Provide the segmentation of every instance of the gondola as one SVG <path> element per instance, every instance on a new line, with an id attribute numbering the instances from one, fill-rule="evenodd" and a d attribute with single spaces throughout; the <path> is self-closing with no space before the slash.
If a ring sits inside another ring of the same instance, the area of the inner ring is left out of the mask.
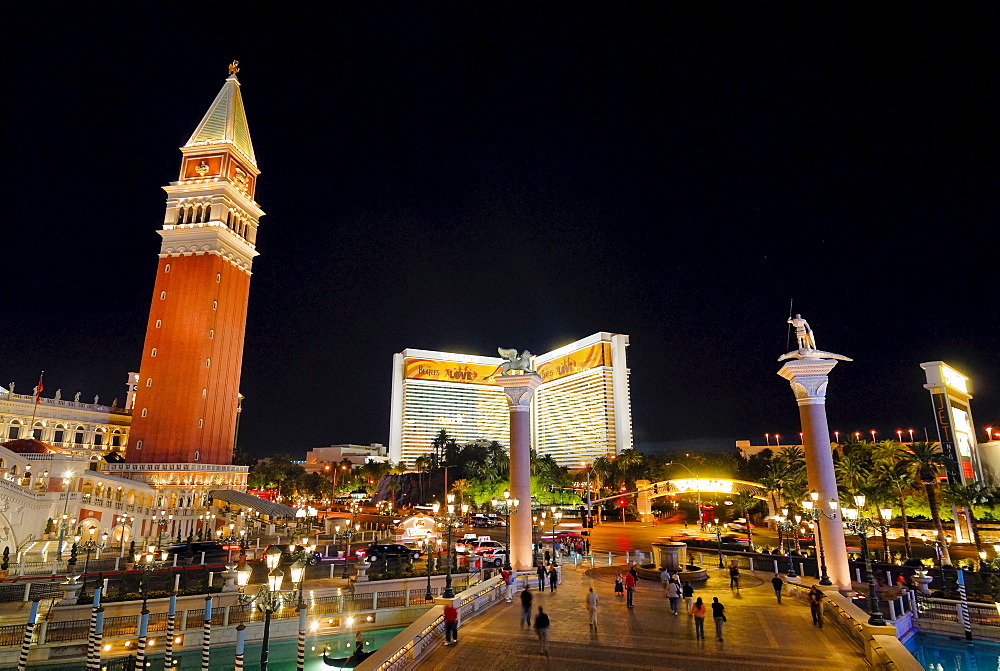
<path id="1" fill-rule="evenodd" d="M 323 657 L 324 665 L 340 668 L 353 668 L 361 662 L 373 654 L 374 651 L 370 652 L 365 652 L 361 650 L 355 651 L 351 656 L 344 658 L 331 658 L 329 655 L 329 647 L 324 647 Z"/>

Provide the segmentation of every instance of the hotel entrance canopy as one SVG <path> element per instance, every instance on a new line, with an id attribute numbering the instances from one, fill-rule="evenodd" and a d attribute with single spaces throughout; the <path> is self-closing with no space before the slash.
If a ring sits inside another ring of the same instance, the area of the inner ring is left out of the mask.
<path id="1" fill-rule="evenodd" d="M 271 518 L 295 519 L 295 509 L 289 506 L 273 502 L 241 492 L 233 490 L 216 489 L 209 492 L 209 497 L 256 511 Z"/>

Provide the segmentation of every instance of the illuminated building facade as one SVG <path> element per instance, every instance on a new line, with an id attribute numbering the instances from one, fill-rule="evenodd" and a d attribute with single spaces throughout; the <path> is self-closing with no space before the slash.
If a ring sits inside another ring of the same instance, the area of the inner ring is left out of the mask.
<path id="1" fill-rule="evenodd" d="M 236 74 L 230 75 L 199 125 L 183 148 L 178 180 L 165 187 L 167 202 L 156 276 L 133 409 L 131 463 L 190 463 L 226 465 L 232 462 L 251 268 L 255 256 L 258 219 L 264 214 L 254 200 L 258 170 Z"/>
<path id="2" fill-rule="evenodd" d="M 544 380 L 532 399 L 532 446 L 538 454 L 549 454 L 562 465 L 572 465 L 601 456 L 614 455 L 632 447 L 631 415 L 626 357 L 629 336 L 602 332 L 533 358 L 533 368 Z M 442 428 L 460 444 L 479 439 L 494 440 L 507 446 L 509 440 L 509 412 L 502 388 L 490 380 L 502 362 L 500 358 L 410 349 L 394 355 L 389 458 L 412 467 L 414 458 L 433 452 L 432 442 Z"/>
<path id="3" fill-rule="evenodd" d="M 982 479 L 983 471 L 977 448 L 977 440 L 971 413 L 970 402 L 972 398 L 969 388 L 969 378 L 941 361 L 920 363 L 925 372 L 927 383 L 923 386 L 930 391 L 938 436 L 942 451 L 948 459 L 947 470 L 949 483 L 967 484 Z"/>

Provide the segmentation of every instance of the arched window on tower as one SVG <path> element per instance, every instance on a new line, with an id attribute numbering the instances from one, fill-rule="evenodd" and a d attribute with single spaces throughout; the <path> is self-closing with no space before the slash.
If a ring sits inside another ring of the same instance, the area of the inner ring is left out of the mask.
<path id="1" fill-rule="evenodd" d="M 151 357 L 156 357 L 157 355 L 157 348 L 152 348 L 151 353 Z"/>
<path id="2" fill-rule="evenodd" d="M 141 412 L 141 417 L 146 417 L 147 415 L 147 408 L 143 408 Z"/>
<path id="3" fill-rule="evenodd" d="M 167 263 L 168 264 L 165 264 L 164 272 L 167 273 L 169 273 L 171 268 L 171 264 Z"/>
<path id="4" fill-rule="evenodd" d="M 162 324 L 162 320 L 157 320 L 155 324 L 156 329 L 157 328 L 161 328 Z"/>
<path id="5" fill-rule="evenodd" d="M 145 387 L 151 387 L 152 380 L 151 378 L 147 378 Z"/>
<path id="6" fill-rule="evenodd" d="M 161 291 L 160 298 L 160 300 L 165 300 L 166 296 L 166 291 Z"/>

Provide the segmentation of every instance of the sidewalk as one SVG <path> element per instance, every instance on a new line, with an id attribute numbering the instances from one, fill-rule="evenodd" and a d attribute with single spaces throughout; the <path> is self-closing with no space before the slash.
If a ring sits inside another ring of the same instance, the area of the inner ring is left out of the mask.
<path id="1" fill-rule="evenodd" d="M 621 669 L 718 669 L 804 669 L 808 668 L 869 669 L 857 645 L 828 621 L 823 630 L 813 626 L 807 604 L 788 596 L 778 605 L 769 582 L 772 574 L 743 572 L 740 593 L 728 590 L 728 574 L 713 568 L 708 583 L 694 593 L 710 603 L 716 595 L 727 608 L 723 643 L 716 640 L 712 617 L 706 618 L 706 640 L 695 640 L 693 620 L 681 609 L 680 615 L 673 616 L 659 584 L 640 579 L 632 610 L 613 594 L 614 576 L 622 565 L 591 568 L 563 565 L 563 582 L 554 593 L 533 591 L 535 612 L 540 604 L 551 618 L 549 658 L 539 656 L 535 631 L 519 630 L 520 602 L 498 604 L 460 629 L 458 646 L 440 646 L 421 663 L 421 669 L 479 668 L 502 669 L 612 668 Z M 589 586 L 600 595 L 598 632 L 590 630 L 584 602 Z"/>

